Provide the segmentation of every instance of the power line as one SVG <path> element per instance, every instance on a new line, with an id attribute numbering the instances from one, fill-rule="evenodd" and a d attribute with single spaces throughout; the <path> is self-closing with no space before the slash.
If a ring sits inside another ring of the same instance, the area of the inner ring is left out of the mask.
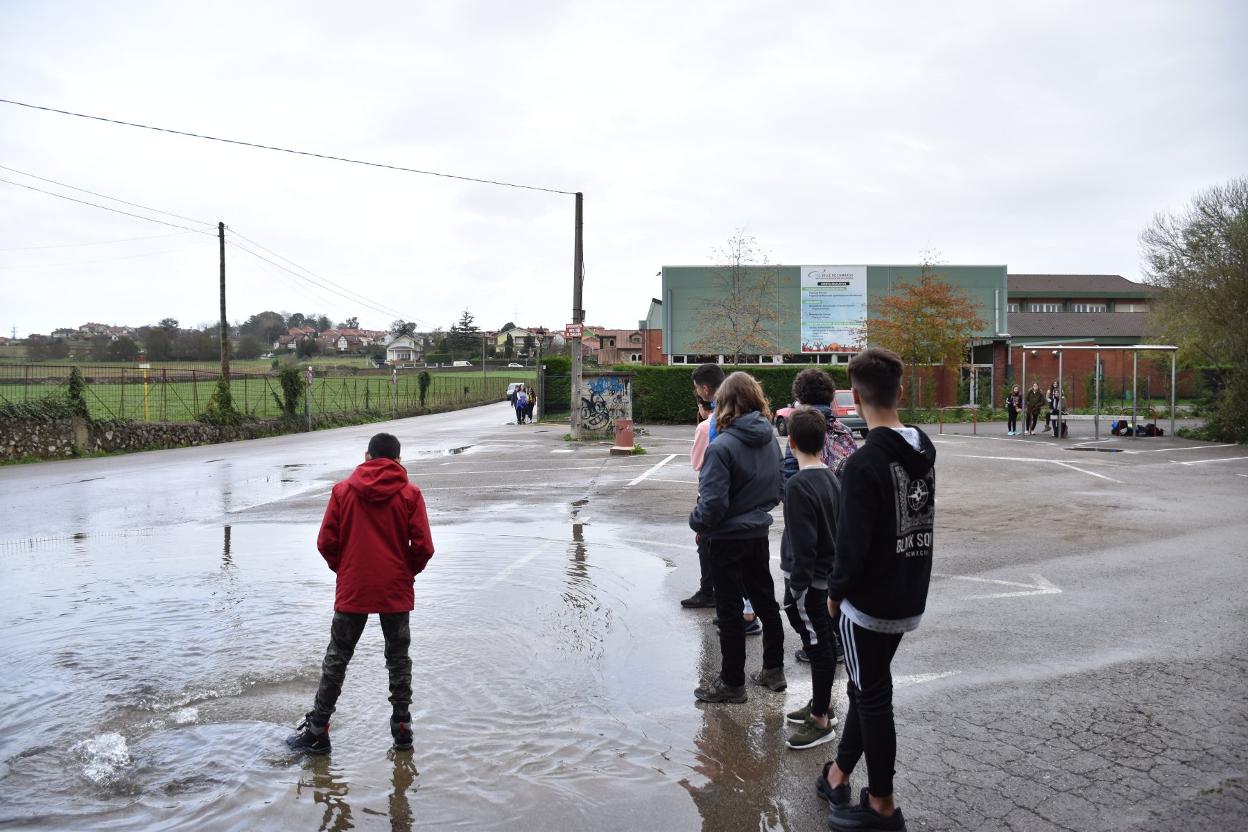
<path id="1" fill-rule="evenodd" d="M 267 248 L 243 234 L 232 226 L 226 226 L 232 235 L 241 238 L 256 247 L 328 285 L 321 287 L 332 290 L 339 289 L 349 295 L 353 295 L 357 302 L 372 305 L 376 311 L 380 305 L 382 311 L 405 320 L 409 320 L 427 326 L 429 322 L 410 317 L 381 303 L 372 301 L 368 298 L 305 267 Z"/>
<path id="2" fill-rule="evenodd" d="M 279 263 L 264 256 L 233 240 L 227 238 L 227 243 L 309 284 L 337 295 L 354 304 L 364 306 L 372 311 L 386 315 L 390 315 L 407 320 L 415 320 L 395 310 L 384 307 L 371 301 L 355 298 L 329 285 L 324 285 Z"/>
<path id="3" fill-rule="evenodd" d="M 225 143 L 355 164 L 379 168 L 478 183 L 565 195 L 574 195 L 576 193 L 558 189 L 419 169 L 289 148 L 215 136 L 86 114 L 0 98 L 0 102 L 27 108 L 103 122 Z"/>
<path id="4" fill-rule="evenodd" d="M 180 236 L 186 232 L 177 231 L 165 234 L 152 235 L 97 241 L 17 247 L 0 248 L 0 252 L 27 251 L 68 248 L 129 242 Z"/>
<path id="5" fill-rule="evenodd" d="M 181 225 L 133 213 L 87 201 L 6 179 L 0 178 L 0 182 L 88 206 L 163 225 L 197 233 L 213 236 L 210 232 Z"/>
<path id="6" fill-rule="evenodd" d="M 80 192 L 89 194 L 140 209 L 215 228 L 216 223 L 208 222 L 121 199 L 26 172 L 2 165 L 0 165 L 0 169 Z"/>
<path id="7" fill-rule="evenodd" d="M 148 257 L 177 252 L 186 251 L 199 248 L 199 246 L 181 246 L 181 247 L 153 252 L 140 253 L 116 257 L 64 262 L 58 263 L 7 265 L 0 265 L 0 269 L 12 270 L 60 267 L 64 266 L 83 265 L 107 262 L 111 262 Z"/>

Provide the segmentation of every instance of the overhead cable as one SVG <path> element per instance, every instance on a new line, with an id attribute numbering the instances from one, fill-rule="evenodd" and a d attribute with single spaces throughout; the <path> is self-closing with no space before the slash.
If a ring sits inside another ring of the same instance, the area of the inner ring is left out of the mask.
<path id="1" fill-rule="evenodd" d="M 0 165 L 0 169 L 8 171 L 62 187 L 99 197 L 133 207 L 191 222 L 215 228 L 217 223 L 205 221 L 121 199 L 33 174 L 2 165 Z"/>
<path id="2" fill-rule="evenodd" d="M 0 98 L 0 103 L 114 124 L 219 142 L 361 165 L 424 175 L 520 189 L 575 196 L 575 192 L 546 187 L 411 168 L 403 166 L 357 159 L 328 154 L 294 149 L 248 141 L 220 137 L 81 113 L 13 100 Z"/>
<path id="3" fill-rule="evenodd" d="M 211 232 L 161 220 L 150 217 L 79 199 L 32 186 L 0 178 L 0 183 L 12 185 L 84 205 L 171 227 L 212 236 L 217 236 Z"/>
<path id="4" fill-rule="evenodd" d="M 69 248 L 130 242 L 179 236 L 187 232 L 180 231 L 170 232 L 170 233 L 96 241 L 16 247 L 0 248 L 0 252 L 26 251 Z"/>

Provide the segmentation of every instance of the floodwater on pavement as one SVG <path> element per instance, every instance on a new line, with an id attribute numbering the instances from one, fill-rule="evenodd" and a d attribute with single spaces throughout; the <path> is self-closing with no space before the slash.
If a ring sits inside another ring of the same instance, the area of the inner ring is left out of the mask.
<path id="1" fill-rule="evenodd" d="M 283 739 L 310 705 L 330 625 L 334 578 L 315 551 L 316 521 L 274 522 L 285 494 L 323 505 L 323 490 L 338 474 L 311 466 L 253 476 L 240 466 L 231 486 L 197 485 L 200 490 L 220 489 L 209 502 L 174 485 L 147 493 L 142 511 L 102 489 L 95 500 L 0 530 L 4 603 L 0 661 L 0 827 L 17 829 L 454 828 L 775 828 L 784 822 L 774 796 L 783 734 L 781 696 L 763 719 L 755 709 L 695 706 L 690 689 L 719 660 L 709 611 L 676 611 L 663 545 L 646 545 L 646 530 L 595 524 L 585 498 L 489 507 L 473 517 L 433 518 L 437 555 L 417 581 L 412 630 L 415 751 L 398 754 L 389 748 L 387 689 L 380 630 L 373 618 L 357 649 L 331 730 L 335 750 L 329 758 L 300 758 L 287 751 Z M 29 512 L 50 498 L 11 487 L 5 502 Z M 798 681 L 789 699 L 806 698 Z M 141 517 L 165 519 L 133 528 Z"/>

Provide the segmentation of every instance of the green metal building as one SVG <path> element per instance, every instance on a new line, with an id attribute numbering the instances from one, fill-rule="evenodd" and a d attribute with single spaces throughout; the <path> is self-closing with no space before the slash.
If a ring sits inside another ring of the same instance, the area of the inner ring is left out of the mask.
<path id="1" fill-rule="evenodd" d="M 769 350 L 748 352 L 744 360 L 753 363 L 847 363 L 856 350 L 848 333 L 877 312 L 876 304 L 900 282 L 915 282 L 923 269 L 918 265 L 874 265 L 818 266 L 743 266 L 734 273 L 747 286 L 766 289 L 753 294 L 759 304 L 766 306 Z M 714 313 L 715 301 L 731 291 L 734 270 L 720 266 L 663 266 L 662 271 L 662 339 L 664 356 L 670 365 L 726 360 L 706 349 L 707 332 L 717 324 L 705 320 Z M 976 360 L 990 365 L 996 348 L 1004 353 L 1008 294 L 1006 265 L 937 265 L 932 272 L 965 292 L 975 304 L 979 316 L 986 324 L 976 348 Z"/>

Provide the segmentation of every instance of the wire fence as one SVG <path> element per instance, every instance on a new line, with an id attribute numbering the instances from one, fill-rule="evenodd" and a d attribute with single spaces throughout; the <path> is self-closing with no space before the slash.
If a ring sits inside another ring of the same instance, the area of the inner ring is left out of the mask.
<path id="1" fill-rule="evenodd" d="M 430 372 L 428 385 L 422 397 L 419 370 L 380 371 L 345 374 L 316 373 L 305 391 L 313 415 L 346 415 L 364 413 L 399 416 L 437 409 L 443 410 L 504 400 L 509 377 Z M 76 365 L 85 383 L 84 396 L 92 419 L 161 422 L 193 421 L 204 412 L 221 376 L 219 372 L 195 369 Z M 67 396 L 72 365 L 0 365 L 0 403 L 27 403 Z M 283 394 L 277 375 L 246 373 L 230 373 L 230 387 L 235 407 L 258 419 L 274 419 L 283 416 Z M 303 403 L 296 415 L 303 416 Z"/>

